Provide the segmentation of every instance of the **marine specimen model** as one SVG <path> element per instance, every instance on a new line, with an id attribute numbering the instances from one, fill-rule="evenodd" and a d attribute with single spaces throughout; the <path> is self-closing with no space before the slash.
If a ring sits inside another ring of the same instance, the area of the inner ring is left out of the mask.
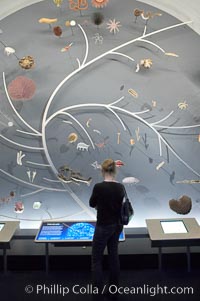
<path id="1" fill-rule="evenodd" d="M 75 182 L 76 183 L 87 183 L 85 184 L 90 185 L 92 178 L 90 177 L 86 179 L 87 178 L 83 177 L 81 173 L 73 171 L 73 170 L 66 165 L 62 166 L 58 169 L 58 177 L 62 182 L 67 183 Z"/>
<path id="2" fill-rule="evenodd" d="M 92 0 L 92 5 L 97 8 L 101 8 L 107 5 L 109 1 L 110 0 Z"/>
<path id="3" fill-rule="evenodd" d="M 169 201 L 169 204 L 170 208 L 178 214 L 184 214 L 182 215 L 188 214 L 191 210 L 192 206 L 192 202 L 191 198 L 185 195 L 181 196 L 178 200 L 173 199 Z"/>

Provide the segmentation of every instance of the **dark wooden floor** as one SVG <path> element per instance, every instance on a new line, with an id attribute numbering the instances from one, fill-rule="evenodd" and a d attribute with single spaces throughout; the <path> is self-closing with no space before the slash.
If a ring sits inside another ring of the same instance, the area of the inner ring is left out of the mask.
<path id="1" fill-rule="evenodd" d="M 94 288 L 91 284 L 90 257 L 85 256 L 81 257 L 77 256 L 72 257 L 58 256 L 50 258 L 50 270 L 48 274 L 45 273 L 43 261 L 43 257 L 13 257 L 8 257 L 8 273 L 4 274 L 2 268 L 0 271 L 0 301 L 29 301 L 33 300 L 42 301 L 61 300 L 78 301 L 93 300 L 92 291 Z M 157 261 L 155 256 L 129 256 L 121 257 L 121 267 L 120 293 L 119 300 L 126 301 L 132 300 L 137 301 L 199 301 L 200 295 L 200 260 L 198 260 L 199 254 L 192 256 L 192 268 L 190 273 L 187 272 L 187 266 L 183 254 L 165 255 L 163 261 L 163 268 L 161 272 L 157 270 Z M 107 280 L 106 257 L 105 259 L 105 285 Z M 101 296 L 99 300 L 109 300 L 108 298 Z"/>

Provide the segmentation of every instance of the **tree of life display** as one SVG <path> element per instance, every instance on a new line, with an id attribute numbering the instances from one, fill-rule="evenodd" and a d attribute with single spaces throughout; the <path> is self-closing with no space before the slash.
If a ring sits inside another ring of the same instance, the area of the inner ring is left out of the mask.
<path id="1" fill-rule="evenodd" d="M 198 219 L 200 209 L 199 188 L 200 167 L 198 161 L 200 142 L 199 126 L 200 127 L 198 100 L 199 89 L 197 64 L 192 63 L 198 58 L 199 38 L 188 26 L 193 20 L 182 22 L 155 8 L 136 1 L 115 1 L 110 0 L 99 6 L 96 2 L 42 1 L 25 8 L 0 21 L 0 69 L 2 76 L 0 84 L 0 145 L 1 149 L 0 170 L 0 219 L 19 220 L 22 228 L 34 228 L 40 225 L 41 220 L 94 220 L 96 212 L 88 207 L 88 201 L 93 185 L 102 179 L 101 172 L 101 162 L 109 156 L 115 160 L 118 170 L 117 180 L 125 185 L 136 214 L 129 226 L 144 227 L 146 218 L 173 217 L 179 214 L 190 214 Z M 169 206 L 169 200 L 173 200 L 173 206 Z M 33 48 L 30 39 L 35 41 Z M 184 199 L 179 196 L 185 195 Z"/>

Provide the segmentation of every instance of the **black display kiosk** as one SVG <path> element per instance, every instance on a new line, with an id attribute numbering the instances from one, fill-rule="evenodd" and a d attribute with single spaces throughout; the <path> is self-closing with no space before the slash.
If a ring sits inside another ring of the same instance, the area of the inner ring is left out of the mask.
<path id="1" fill-rule="evenodd" d="M 82 247 L 91 246 L 95 228 L 96 221 L 84 221 L 78 220 L 70 221 L 53 220 L 49 221 L 43 221 L 41 224 L 37 234 L 35 238 L 35 242 L 40 243 L 45 243 L 45 257 L 46 271 L 48 274 L 49 266 L 49 243 L 53 244 L 55 247 L 59 247 L 82 246 Z M 125 241 L 125 234 L 123 229 L 120 235 L 119 241 Z"/>
<path id="2" fill-rule="evenodd" d="M 195 218 L 177 218 L 175 219 L 146 219 L 147 228 L 150 236 L 151 242 L 152 247 L 158 247 L 158 258 L 159 270 L 163 269 L 162 268 L 162 247 L 172 247 L 185 246 L 187 255 L 187 268 L 189 273 L 191 270 L 191 265 L 190 246 L 200 246 L 200 227 Z"/>
<path id="3" fill-rule="evenodd" d="M 3 251 L 3 269 L 5 274 L 7 271 L 7 249 L 10 249 L 10 243 L 16 230 L 19 226 L 20 222 L 18 221 L 0 221 L 0 249 L 4 250 Z"/>

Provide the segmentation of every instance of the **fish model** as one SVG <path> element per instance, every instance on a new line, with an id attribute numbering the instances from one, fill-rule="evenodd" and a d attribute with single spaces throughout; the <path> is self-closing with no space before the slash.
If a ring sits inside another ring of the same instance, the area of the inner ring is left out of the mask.
<path id="1" fill-rule="evenodd" d="M 83 183 L 87 184 L 89 186 L 92 180 L 92 178 L 91 177 L 87 178 L 83 177 L 81 173 L 74 171 L 69 167 L 66 165 L 62 166 L 58 169 L 58 177 L 63 183 L 67 183 L 68 184 L 72 182 L 77 183 L 75 184 Z"/>
<path id="2" fill-rule="evenodd" d="M 67 183 L 68 184 L 72 182 L 72 181 L 71 177 L 67 178 L 67 177 L 60 173 L 58 175 L 59 181 L 60 179 L 63 183 Z"/>
<path id="3" fill-rule="evenodd" d="M 84 183 L 88 185 L 89 186 L 92 180 L 92 178 L 91 177 L 87 178 L 87 179 L 83 177 L 80 173 L 72 172 L 70 176 L 68 177 L 66 177 L 66 176 L 62 174 L 58 174 L 58 178 L 64 183 L 67 183 L 68 184 L 73 182 L 78 184 L 80 183 Z"/>
<path id="4" fill-rule="evenodd" d="M 125 177 L 122 181 L 123 184 L 136 184 L 140 182 L 140 180 L 134 177 Z"/>
<path id="5" fill-rule="evenodd" d="M 73 172 L 71 176 L 72 181 L 79 183 L 84 183 L 88 185 L 89 186 L 92 180 L 92 179 L 91 177 L 87 178 L 87 179 L 83 177 L 80 173 L 77 173 Z"/>
<path id="6" fill-rule="evenodd" d="M 72 169 L 70 169 L 70 167 L 66 165 L 62 165 L 64 166 L 59 167 L 58 172 L 59 170 L 59 173 L 67 172 L 68 171 L 72 171 Z"/>
<path id="7" fill-rule="evenodd" d="M 115 163 L 117 167 L 119 167 L 124 166 L 124 163 L 120 160 L 116 160 Z"/>

